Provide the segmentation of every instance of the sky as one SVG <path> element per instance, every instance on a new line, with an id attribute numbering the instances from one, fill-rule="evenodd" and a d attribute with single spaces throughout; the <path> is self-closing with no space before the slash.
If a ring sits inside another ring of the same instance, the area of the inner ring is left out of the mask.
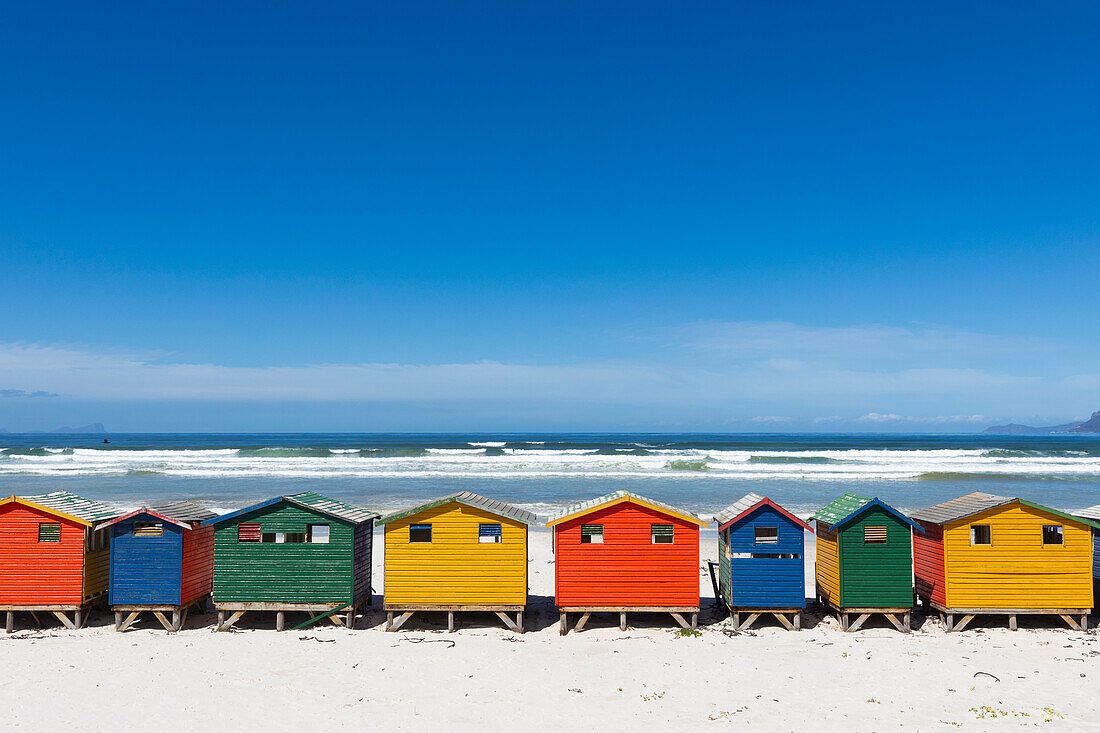
<path id="1" fill-rule="evenodd" d="M 101 421 L 114 432 L 340 431 L 971 432 L 997 422 L 1061 423 L 1100 410 L 1100 134 L 1099 6 L 1093 3 L 536 3 L 43 3 L 7 7 L 0 37 L 0 429 L 31 431 Z"/>

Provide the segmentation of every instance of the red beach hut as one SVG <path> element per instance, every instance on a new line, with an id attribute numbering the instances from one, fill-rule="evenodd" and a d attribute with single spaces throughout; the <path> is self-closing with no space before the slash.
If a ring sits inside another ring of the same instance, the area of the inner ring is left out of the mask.
<path id="1" fill-rule="evenodd" d="M 691 513 L 626 491 L 618 491 L 571 507 L 546 523 L 553 529 L 556 583 L 555 596 L 560 615 L 560 634 L 568 633 L 568 613 L 581 613 L 575 629 L 580 631 L 592 612 L 619 612 L 620 626 L 625 630 L 627 612 L 668 612 L 683 628 L 694 628 L 697 624 L 700 601 L 699 529 L 708 523 Z M 690 625 L 682 616 L 691 613 Z"/>

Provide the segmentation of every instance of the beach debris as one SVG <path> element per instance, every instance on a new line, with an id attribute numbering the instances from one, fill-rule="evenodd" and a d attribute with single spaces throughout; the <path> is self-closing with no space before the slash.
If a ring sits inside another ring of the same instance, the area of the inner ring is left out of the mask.
<path id="1" fill-rule="evenodd" d="M 568 691 L 574 693 L 581 694 L 582 692 L 581 688 L 568 688 Z"/>
<path id="2" fill-rule="evenodd" d="M 642 701 L 653 701 L 658 700 L 664 697 L 666 693 L 664 690 L 659 692 L 655 692 L 648 695 L 641 695 Z"/>
<path id="3" fill-rule="evenodd" d="M 993 679 L 998 682 L 1000 682 L 1000 679 L 994 675 L 990 673 L 982 671 L 979 671 L 974 673 L 973 677 L 975 678 L 981 675 L 987 676 Z"/>
<path id="4" fill-rule="evenodd" d="M 446 648 L 453 648 L 457 642 L 447 639 L 427 639 L 420 637 L 402 637 L 400 641 L 405 641 L 416 644 L 421 643 L 442 643 L 450 645 Z"/>
<path id="5" fill-rule="evenodd" d="M 335 643 L 337 639 L 323 639 L 313 636 L 301 636 L 297 639 L 304 641 L 310 640 L 321 643 Z"/>
<path id="6" fill-rule="evenodd" d="M 525 641 L 524 639 L 520 639 L 513 636 L 505 637 L 504 636 L 503 641 L 508 642 L 513 642 L 524 643 Z"/>

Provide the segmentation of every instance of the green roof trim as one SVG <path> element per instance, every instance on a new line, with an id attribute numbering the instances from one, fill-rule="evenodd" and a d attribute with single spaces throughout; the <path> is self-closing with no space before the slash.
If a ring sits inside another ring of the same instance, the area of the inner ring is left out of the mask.
<path id="1" fill-rule="evenodd" d="M 1058 510 L 1023 499 L 1017 499 L 1022 505 L 1082 524 L 1084 524 L 1095 529 L 1100 529 L 1100 522 L 1098 522 Z"/>
<path id="2" fill-rule="evenodd" d="M 377 525 L 383 525 L 406 518 L 449 503 L 458 503 L 521 522 L 527 525 L 537 524 L 537 517 L 532 512 L 467 491 L 461 491 L 403 510 L 387 515 L 376 522 Z"/>

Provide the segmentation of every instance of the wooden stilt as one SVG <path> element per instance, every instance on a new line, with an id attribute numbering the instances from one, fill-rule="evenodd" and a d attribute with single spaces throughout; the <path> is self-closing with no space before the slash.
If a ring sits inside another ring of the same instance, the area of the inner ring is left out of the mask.
<path id="1" fill-rule="evenodd" d="M 219 625 L 216 630 L 219 631 L 228 631 L 243 615 L 246 611 L 235 611 L 223 622 L 219 620 Z M 225 614 L 219 613 L 220 618 Z"/>
<path id="2" fill-rule="evenodd" d="M 413 611 L 402 612 L 395 620 L 393 612 L 388 612 L 386 631 L 396 632 L 413 614 Z"/>
<path id="3" fill-rule="evenodd" d="M 697 629 L 698 623 L 698 613 L 692 613 L 691 618 L 691 629 Z"/>
<path id="4" fill-rule="evenodd" d="M 276 631 L 281 632 L 285 629 L 285 612 L 280 610 L 276 612 Z"/>
<path id="5" fill-rule="evenodd" d="M 794 624 L 788 619 L 786 614 L 782 613 L 774 613 L 773 616 L 788 630 L 794 630 Z"/>
<path id="6" fill-rule="evenodd" d="M 454 612 L 448 610 L 447 615 L 448 632 L 453 634 L 454 630 Z"/>
<path id="7" fill-rule="evenodd" d="M 625 611 L 620 612 L 620 630 L 625 632 L 627 629 L 627 615 Z"/>
<path id="8" fill-rule="evenodd" d="M 871 615 L 871 613 L 861 613 L 854 622 L 849 625 L 846 631 L 850 632 L 854 632 L 859 630 L 863 624 Z"/>
<path id="9" fill-rule="evenodd" d="M 559 627 L 559 635 L 563 636 L 567 634 L 569 629 L 568 630 L 567 612 L 560 612 Z"/>
<path id="10" fill-rule="evenodd" d="M 1009 614 L 1009 629 L 1015 632 L 1018 628 L 1017 618 L 1016 614 Z"/>
<path id="11" fill-rule="evenodd" d="M 10 634 L 14 632 L 14 612 L 10 610 L 6 612 L 6 633 Z"/>
<path id="12" fill-rule="evenodd" d="M 121 630 L 121 627 L 123 619 L 123 613 L 120 611 L 114 611 L 114 617 L 115 621 L 114 624 L 116 632 Z"/>
<path id="13" fill-rule="evenodd" d="M 154 610 L 152 613 L 166 631 L 172 632 L 174 630 L 173 625 L 164 614 L 161 610 Z"/>
<path id="14" fill-rule="evenodd" d="M 224 611 L 219 610 L 217 614 L 217 627 L 219 631 L 221 628 L 224 624 L 226 615 Z"/>
<path id="15" fill-rule="evenodd" d="M 171 631 L 178 632 L 182 626 L 183 612 L 177 609 L 172 611 L 171 627 Z"/>
<path id="16" fill-rule="evenodd" d="M 525 633 L 524 622 L 524 611 L 517 611 L 517 628 L 519 633 Z"/>
<path id="17" fill-rule="evenodd" d="M 52 611 L 53 615 L 67 628 L 71 630 L 75 630 L 77 628 L 75 624 L 67 618 L 67 614 L 61 611 Z"/>
<path id="18" fill-rule="evenodd" d="M 674 619 L 682 627 L 680 628 L 688 629 L 692 628 L 680 613 L 674 612 L 670 612 L 670 614 Z"/>
<path id="19" fill-rule="evenodd" d="M 86 619 L 86 615 L 82 608 L 78 608 L 74 613 L 74 624 L 73 628 L 78 629 L 82 628 L 83 624 Z"/>
<path id="20" fill-rule="evenodd" d="M 589 618 L 592 612 L 583 612 L 577 622 L 574 628 L 574 631 L 581 631 Z"/>
<path id="21" fill-rule="evenodd" d="M 346 616 L 346 627 L 349 629 L 353 629 L 355 624 L 356 609 L 354 607 L 349 610 Z"/>
<path id="22" fill-rule="evenodd" d="M 802 627 L 802 615 L 799 611 L 793 614 L 793 623 L 795 631 L 800 631 Z"/>

